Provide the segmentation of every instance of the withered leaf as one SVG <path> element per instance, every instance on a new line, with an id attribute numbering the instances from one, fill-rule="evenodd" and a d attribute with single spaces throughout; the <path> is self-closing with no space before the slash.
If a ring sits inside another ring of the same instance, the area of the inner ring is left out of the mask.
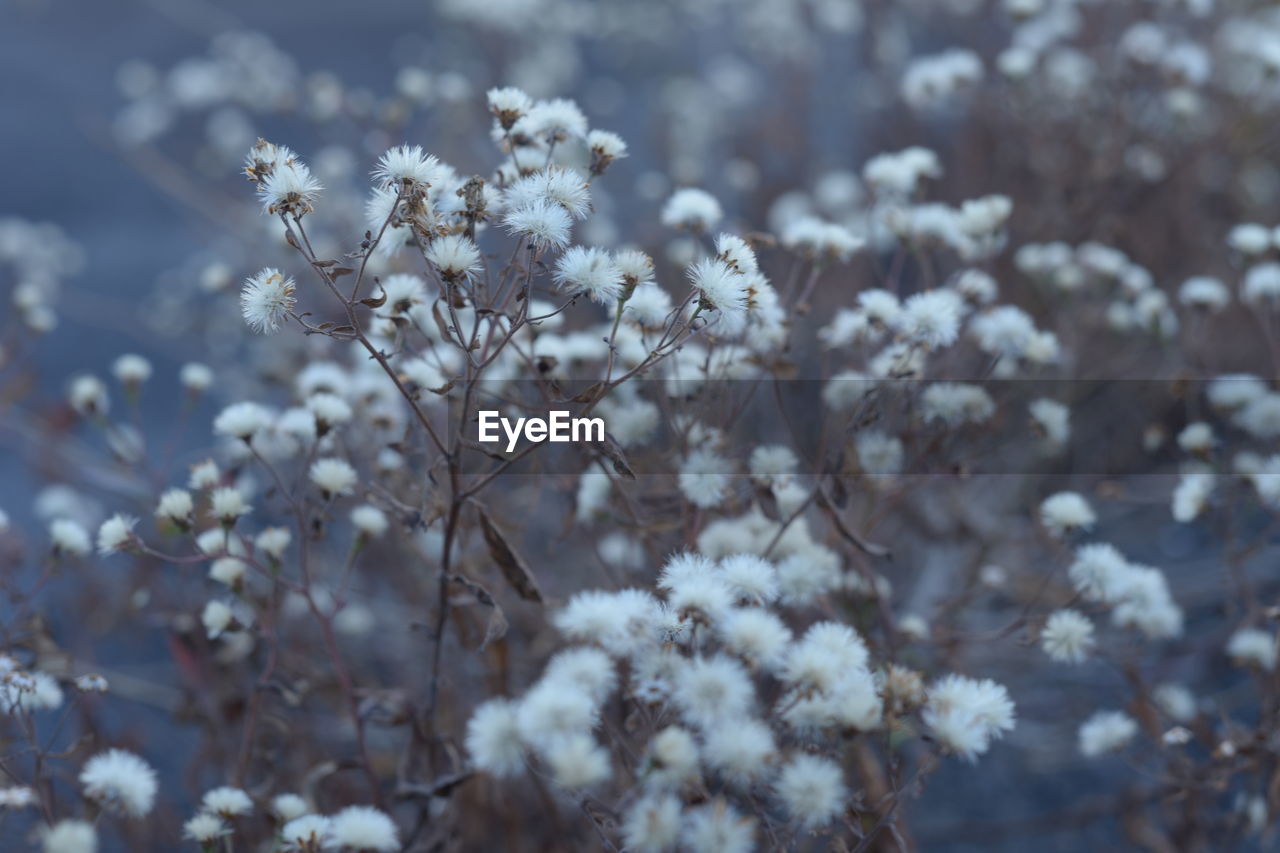
<path id="1" fill-rule="evenodd" d="M 367 297 L 362 299 L 361 303 L 366 306 L 372 308 L 377 308 L 381 307 L 385 304 L 387 297 L 386 291 L 384 289 L 379 297 Z"/>
<path id="2" fill-rule="evenodd" d="M 483 536 L 491 556 L 498 565 L 507 581 L 522 599 L 529 601 L 544 602 L 543 596 L 532 573 L 525 562 L 513 548 L 483 507 L 478 507 Z"/>
<path id="3" fill-rule="evenodd" d="M 619 476 L 631 480 L 636 480 L 636 475 L 629 465 L 621 448 L 612 435 L 606 432 L 604 441 L 598 444 L 599 449 L 610 461 L 614 470 Z"/>
<path id="4" fill-rule="evenodd" d="M 432 303 L 432 316 L 442 337 L 446 340 L 453 341 L 454 338 L 449 325 L 442 313 L 439 306 L 439 300 Z"/>
<path id="5" fill-rule="evenodd" d="M 480 646 L 481 650 L 487 648 L 490 644 L 499 640 L 507 633 L 508 623 L 501 608 L 491 594 L 483 585 L 462 575 L 453 575 L 452 579 L 467 588 L 475 598 L 477 602 L 490 609 L 486 625 L 485 636 Z"/>
<path id="6" fill-rule="evenodd" d="M 356 271 L 350 267 L 338 267 L 330 270 L 329 274 L 331 279 L 336 279 L 346 275 L 350 275 Z"/>

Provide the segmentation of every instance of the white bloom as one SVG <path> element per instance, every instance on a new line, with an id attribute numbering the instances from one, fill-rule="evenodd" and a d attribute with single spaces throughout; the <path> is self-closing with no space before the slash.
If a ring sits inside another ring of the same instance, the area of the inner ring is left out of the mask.
<path id="1" fill-rule="evenodd" d="M 1234 632 L 1227 645 L 1227 653 L 1234 660 L 1242 664 L 1256 666 L 1267 671 L 1275 670 L 1277 660 L 1277 648 L 1276 637 L 1270 633 L 1256 628 L 1244 628 Z"/>
<path id="2" fill-rule="evenodd" d="M 142 356 L 134 354 L 125 354 L 120 356 L 113 362 L 112 373 L 122 385 L 136 387 L 147 381 L 152 374 L 152 364 Z"/>
<path id="3" fill-rule="evenodd" d="M 757 665 L 772 668 L 781 663 L 792 638 L 791 630 L 771 611 L 756 607 L 730 609 L 715 623 L 717 632 L 727 648 Z"/>
<path id="4" fill-rule="evenodd" d="M 574 246 L 563 253 L 557 262 L 553 278 L 559 288 L 576 293 L 585 293 L 595 302 L 606 305 L 615 302 L 622 292 L 622 275 L 608 253 L 600 249 Z"/>
<path id="5" fill-rule="evenodd" d="M 1087 616 L 1073 609 L 1062 609 L 1051 614 L 1041 632 L 1040 639 L 1041 647 L 1050 658 L 1056 661 L 1070 663 L 1080 663 L 1085 659 L 1095 643 L 1093 623 Z"/>
<path id="6" fill-rule="evenodd" d="M 155 773 L 151 766 L 134 754 L 122 750 L 112 749 L 94 756 L 86 763 L 79 777 L 86 796 L 105 808 L 118 810 L 131 817 L 142 818 L 151 811 L 157 790 L 157 783 Z"/>
<path id="7" fill-rule="evenodd" d="M 736 718 L 725 716 L 716 724 L 705 728 L 702 756 L 707 765 L 735 783 L 755 779 L 765 773 L 776 751 L 776 746 L 771 729 L 762 722 L 749 718 Z"/>
<path id="8" fill-rule="evenodd" d="M 594 175 L 602 174 L 615 160 L 627 157 L 627 143 L 617 134 L 602 130 L 593 130 L 588 133 L 586 141 L 591 157 L 590 171 Z"/>
<path id="9" fill-rule="evenodd" d="M 670 794 L 651 794 L 637 800 L 627 811 L 622 828 L 622 834 L 626 849 L 644 853 L 662 853 L 673 848 L 678 840 L 681 826 L 682 811 L 680 799 Z"/>
<path id="10" fill-rule="evenodd" d="M 525 92 L 515 87 L 491 88 L 487 93 L 487 99 L 490 110 L 494 115 L 499 125 L 504 129 L 509 129 L 533 107 L 533 101 Z"/>
<path id="11" fill-rule="evenodd" d="M 1257 265 L 1248 270 L 1242 288 L 1241 297 L 1243 302 L 1257 309 L 1280 307 L 1280 263 L 1270 262 Z"/>
<path id="12" fill-rule="evenodd" d="M 503 222 L 510 232 L 522 235 L 527 238 L 533 247 L 540 249 L 564 247 L 569 241 L 571 225 L 571 218 L 562 206 L 548 201 L 540 201 L 529 205 L 511 210 L 505 216 Z"/>
<path id="13" fill-rule="evenodd" d="M 321 489 L 322 493 L 328 496 L 333 496 L 347 494 L 353 490 L 358 481 L 358 476 L 354 468 L 344 460 L 337 458 L 324 458 L 315 461 L 311 466 L 308 473 L 310 480 Z"/>
<path id="14" fill-rule="evenodd" d="M 942 289 L 914 294 L 906 301 L 897 317 L 897 327 L 908 339 L 930 349 L 948 346 L 955 342 L 958 335 L 963 309 L 963 302 L 954 291 Z"/>
<path id="15" fill-rule="evenodd" d="M 385 533 L 389 525 L 386 515 L 377 507 L 366 504 L 354 508 L 350 515 L 351 521 L 358 531 L 367 536 L 377 538 Z"/>
<path id="16" fill-rule="evenodd" d="M 253 331 L 261 333 L 277 330 L 286 316 L 296 305 L 294 280 L 274 268 L 266 268 L 245 281 L 241 291 L 240 300 L 242 315 L 246 323 Z"/>
<path id="17" fill-rule="evenodd" d="M 1269 229 L 1262 225 L 1255 223 L 1245 223 L 1234 226 L 1228 234 L 1227 241 L 1232 248 L 1247 255 L 1260 254 L 1268 250 L 1271 246 L 1271 233 Z"/>
<path id="18" fill-rule="evenodd" d="M 971 761 L 987 751 L 992 740 L 1000 737 L 1014 727 L 1014 706 L 1004 687 L 988 679 L 976 680 L 953 674 L 930 685 L 922 718 L 947 751 Z"/>
<path id="19" fill-rule="evenodd" d="M 388 150 L 381 156 L 373 173 L 374 181 L 381 186 L 396 189 L 401 189 L 406 193 L 410 191 L 425 191 L 439 182 L 447 175 L 438 159 L 430 154 L 426 154 L 419 145 L 402 145 Z"/>
<path id="20" fill-rule="evenodd" d="M 1128 715 L 1120 711 L 1099 711 L 1089 718 L 1079 729 L 1078 740 L 1080 751 L 1085 757 L 1096 757 L 1105 753 L 1118 750 L 1128 743 L 1138 732 L 1137 723 Z"/>
<path id="21" fill-rule="evenodd" d="M 224 836 L 230 834 L 231 829 L 221 818 L 214 814 L 202 813 L 196 815 L 183 824 L 183 837 L 201 844 L 211 843 Z"/>
<path id="22" fill-rule="evenodd" d="M 85 556 L 91 551 L 91 542 L 88 532 L 78 523 L 72 520 L 64 518 L 53 519 L 49 526 L 49 533 L 55 550 L 59 553 L 75 556 Z"/>
<path id="23" fill-rule="evenodd" d="M 331 817 L 326 848 L 345 849 L 356 851 L 377 851 L 381 853 L 388 853 L 399 849 L 398 830 L 391 818 L 376 808 L 365 806 L 349 806 Z"/>
<path id="24" fill-rule="evenodd" d="M 722 799 L 718 798 L 711 802 L 692 809 L 687 813 L 683 835 L 684 845 L 693 853 L 750 853 L 754 848 L 755 820 L 740 815 Z"/>
<path id="25" fill-rule="evenodd" d="M 298 159 L 292 157 L 284 162 L 279 162 L 258 186 L 263 211 L 268 214 L 286 214 L 300 216 L 312 210 L 315 202 L 323 188 L 312 175 L 308 167 Z"/>
<path id="26" fill-rule="evenodd" d="M 1218 279 L 1206 276 L 1195 276 L 1184 281 L 1179 290 L 1179 301 L 1184 305 L 1193 308 L 1214 312 L 1220 311 L 1227 307 L 1230 301 L 1230 295 L 1226 286 Z"/>
<path id="27" fill-rule="evenodd" d="M 224 633 L 231 624 L 234 617 L 233 612 L 230 607 L 221 601 L 212 600 L 207 603 L 202 612 L 201 618 L 208 639 L 216 639 Z"/>
<path id="28" fill-rule="evenodd" d="M 518 135 L 538 136 L 548 142 L 560 142 L 572 137 L 585 137 L 588 127 L 587 120 L 576 104 L 572 100 L 562 98 L 536 102 L 516 124 L 512 129 Z"/>
<path id="29" fill-rule="evenodd" d="M 192 489 L 206 489 L 215 486 L 220 482 L 221 476 L 216 463 L 211 460 L 205 460 L 191 467 L 188 483 L 188 487 Z"/>
<path id="30" fill-rule="evenodd" d="M 109 400 L 106 387 L 101 380 L 96 377 L 88 375 L 82 375 L 73 379 L 70 385 L 68 395 L 71 406 L 75 411 L 83 416 L 105 415 L 109 408 Z"/>
<path id="31" fill-rule="evenodd" d="M 214 374 L 211 368 L 201 363 L 190 362 L 183 365 L 180 371 L 180 381 L 184 388 L 193 393 L 199 393 L 208 389 L 214 380 Z"/>
<path id="32" fill-rule="evenodd" d="M 253 803 L 247 794 L 242 790 L 238 788 L 224 786 L 207 791 L 202 800 L 202 808 L 206 811 L 226 818 L 230 818 L 250 814 L 253 809 Z"/>
<path id="33" fill-rule="evenodd" d="M 214 431 L 219 434 L 248 441 L 260 430 L 268 426 L 270 422 L 270 415 L 262 406 L 251 402 L 237 402 L 223 409 L 214 421 Z M 194 484 L 192 488 L 201 488 Z"/>
<path id="34" fill-rule="evenodd" d="M 700 189 L 692 188 L 683 188 L 676 191 L 668 198 L 661 212 L 661 223 L 668 227 L 702 232 L 709 231 L 723 218 L 723 212 L 718 201 L 708 193 Z"/>
<path id="35" fill-rule="evenodd" d="M 560 739 L 543 753 L 556 784 L 564 788 L 573 790 L 591 787 L 609 778 L 611 771 L 608 753 L 587 734 L 574 733 Z"/>
<path id="36" fill-rule="evenodd" d="M 675 684 L 674 699 L 690 723 L 704 727 L 713 727 L 720 721 L 746 718 L 755 700 L 754 686 L 745 669 L 735 660 L 722 654 L 709 658 L 700 658 L 689 661 L 678 672 Z"/>
<path id="37" fill-rule="evenodd" d="M 211 512 L 214 517 L 225 523 L 229 524 L 239 517 L 248 513 L 252 509 L 246 502 L 242 493 L 234 487 L 221 487 L 214 490 L 211 495 L 210 502 Z"/>
<path id="38" fill-rule="evenodd" d="M 68 819 L 60 821 L 51 827 L 42 830 L 41 834 L 44 853 L 96 853 L 98 846 L 97 832 L 90 823 L 80 820 Z"/>
<path id="39" fill-rule="evenodd" d="M 134 536 L 133 527 L 137 524 L 137 519 L 117 513 L 102 524 L 99 529 L 97 539 L 98 550 L 101 555 L 109 555 L 121 550 L 130 543 Z"/>
<path id="40" fill-rule="evenodd" d="M 1181 478 L 1172 498 L 1172 513 L 1175 520 L 1184 523 L 1192 521 L 1203 511 L 1207 504 L 1215 483 L 1215 475 L 1205 472 L 1190 472 Z"/>
<path id="41" fill-rule="evenodd" d="M 465 235 L 447 235 L 433 240 L 426 252 L 427 259 L 438 268 L 446 280 L 454 281 L 470 277 L 481 268 L 479 250 L 474 242 Z"/>
<path id="42" fill-rule="evenodd" d="M 560 631 L 572 639 L 599 643 L 605 650 L 617 655 L 627 655 L 646 647 L 659 635 L 662 613 L 659 602 L 647 591 L 635 589 L 626 589 L 616 592 L 589 590 L 575 594 L 564 608 L 557 613 L 554 620 Z"/>
<path id="43" fill-rule="evenodd" d="M 1040 506 L 1040 518 L 1045 527 L 1055 536 L 1060 537 L 1069 531 L 1090 529 L 1096 521 L 1096 515 L 1084 497 L 1075 492 L 1059 492 L 1045 499 Z"/>
<path id="44" fill-rule="evenodd" d="M 303 812 L 291 818 L 281 830 L 281 837 L 286 851 L 304 851 L 308 853 L 319 850 L 322 844 L 329 838 L 331 827 L 330 818 L 321 815 L 305 813 L 306 803 L 302 803 Z"/>
<path id="45" fill-rule="evenodd" d="M 288 822 L 308 814 L 309 809 L 307 802 L 302 796 L 292 793 L 284 793 L 272 798 L 271 811 L 283 821 Z"/>
<path id="46" fill-rule="evenodd" d="M 1070 436 L 1070 411 L 1067 406 L 1059 402 L 1045 398 L 1040 398 L 1031 402 L 1028 407 L 1030 416 L 1036 429 L 1051 446 L 1058 447 L 1066 444 Z"/>
<path id="47" fill-rule="evenodd" d="M 524 771 L 524 748 L 517 722 L 516 705 L 506 699 L 499 698 L 490 700 L 477 707 L 467 725 L 466 747 L 473 763 L 486 772 L 499 777 L 510 777 Z"/>
<path id="48" fill-rule="evenodd" d="M 267 527 L 254 540 L 255 547 L 277 560 L 281 559 L 285 550 L 291 542 L 292 536 L 291 531 L 284 527 Z"/>
<path id="49" fill-rule="evenodd" d="M 591 210 L 589 185 L 573 170 L 553 167 L 524 177 L 512 184 L 505 193 L 506 207 L 513 210 L 548 203 L 560 206 L 574 220 L 584 219 Z"/>
<path id="50" fill-rule="evenodd" d="M 726 499 L 730 487 L 732 466 L 730 461 L 711 450 L 699 449 L 692 452 L 682 462 L 678 479 L 680 490 L 691 503 L 700 508 L 710 508 L 718 505 Z"/>
<path id="51" fill-rule="evenodd" d="M 774 784 L 775 791 L 790 815 L 806 828 L 815 828 L 823 825 L 839 815 L 845 807 L 849 797 L 841 768 L 833 760 L 798 752 L 782 768 Z"/>
<path id="52" fill-rule="evenodd" d="M 688 274 L 693 286 L 707 307 L 732 315 L 738 315 L 746 309 L 748 296 L 746 277 L 720 261 L 707 259 L 700 261 L 689 268 Z"/>

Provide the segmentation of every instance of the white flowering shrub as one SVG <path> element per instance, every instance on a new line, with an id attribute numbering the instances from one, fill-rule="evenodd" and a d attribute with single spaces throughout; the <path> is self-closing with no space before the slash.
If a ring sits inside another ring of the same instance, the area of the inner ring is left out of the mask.
<path id="1" fill-rule="evenodd" d="M 0 421 L 9 454 L 0 523 L 0 836 L 5 850 L 399 851 L 596 849 L 638 851 L 1021 849 L 1037 844 L 1166 850 L 1270 847 L 1279 810 L 1276 527 L 1280 502 L 1280 223 L 1271 108 L 1280 97 L 1280 12 L 1252 3 L 1057 0 L 588 2 L 439 0 L 420 11 L 434 26 L 379 92 L 293 58 L 262 33 L 223 33 L 204 54 L 161 68 L 145 57 L 122 63 L 112 139 L 145 178 L 219 224 L 117 324 L 75 234 L 9 209 L 0 221 L 0 285 L 10 308 L 0 336 Z M 97 365 L 79 333 L 111 327 L 112 360 Z"/>

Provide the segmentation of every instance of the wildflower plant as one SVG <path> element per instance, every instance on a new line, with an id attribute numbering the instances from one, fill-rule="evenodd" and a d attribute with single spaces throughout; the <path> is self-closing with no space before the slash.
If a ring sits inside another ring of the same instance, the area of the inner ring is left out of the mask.
<path id="1" fill-rule="evenodd" d="M 1109 835 L 1163 850 L 1270 841 L 1276 810 L 1277 619 L 1273 529 L 1280 498 L 1280 391 L 1275 388 L 1280 280 L 1274 170 L 1265 161 L 1280 19 L 1267 10 L 1203 3 L 1093 5 L 1055 0 L 921 4 L 655 3 L 649 16 L 617 1 L 599 4 L 600 34 L 564 30 L 551 3 L 433 4 L 460 44 L 504 44 L 505 66 L 468 77 L 406 64 L 389 93 L 371 94 L 301 68 L 263 36 L 232 33 L 169 73 L 129 64 L 115 136 L 163 183 L 187 155 L 227 177 L 229 244 L 209 247 L 155 294 L 154 339 L 206 343 L 179 364 L 140 343 L 53 383 L 17 358 L 57 333 L 60 285 L 82 273 L 81 252 L 59 227 L 0 219 L 0 280 L 14 309 L 0 330 L 4 424 L 30 449 L 45 483 L 1 518 L 0 819 L 45 853 L 124 849 L 272 850 L 581 849 L 688 851 L 926 849 L 1002 823 L 1042 830 L 1025 796 L 1044 768 L 1069 770 L 1054 794 L 1070 819 L 1115 820 Z M 549 58 L 547 44 L 578 61 L 670 43 L 711 20 L 754 58 L 676 86 L 579 86 Z M 836 74 L 855 128 L 757 78 L 802 68 L 856 36 L 868 44 L 858 87 Z M 207 118 L 202 152 L 183 151 L 181 126 Z M 808 165 L 832 138 L 842 141 L 837 167 Z M 942 37 L 926 55 L 910 55 L 906 32 Z M 248 131 L 285 116 L 288 139 Z M 998 805 L 969 793 L 1012 783 Z M 628 110 L 668 135 L 656 146 Z"/>

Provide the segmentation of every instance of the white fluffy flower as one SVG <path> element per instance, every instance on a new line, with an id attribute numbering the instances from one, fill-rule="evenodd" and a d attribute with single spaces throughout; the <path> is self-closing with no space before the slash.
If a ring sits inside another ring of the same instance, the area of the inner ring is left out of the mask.
<path id="1" fill-rule="evenodd" d="M 324 458 L 315 461 L 311 466 L 308 472 L 309 479 L 325 494 L 331 496 L 348 494 L 353 490 L 358 481 L 358 477 L 354 468 L 344 460 L 337 458 Z"/>
<path id="2" fill-rule="evenodd" d="M 718 798 L 713 801 L 690 810 L 687 814 L 683 836 L 684 845 L 694 853 L 750 853 L 754 848 L 755 820 L 739 814 L 722 799 Z"/>
<path id="3" fill-rule="evenodd" d="M 626 849 L 644 853 L 662 853 L 673 848 L 679 837 L 682 814 L 681 801 L 672 794 L 653 794 L 639 799 L 628 809 L 622 827 L 622 834 Z"/>
<path id="4" fill-rule="evenodd" d="M 1096 521 L 1096 515 L 1084 497 L 1077 492 L 1059 492 L 1046 498 L 1040 505 L 1040 518 L 1045 527 L 1055 536 L 1061 537 L 1069 531 L 1090 529 Z"/>
<path id="5" fill-rule="evenodd" d="M 607 251 L 599 249 L 574 246 L 563 253 L 556 264 L 553 278 L 559 288 L 575 293 L 584 293 L 597 303 L 608 305 L 615 302 L 622 292 L 622 275 Z"/>
<path id="6" fill-rule="evenodd" d="M 259 185 L 259 194 L 265 214 L 286 214 L 300 216 L 312 210 L 315 202 L 323 188 L 303 162 L 292 157 L 286 161 L 278 163 Z"/>
<path id="7" fill-rule="evenodd" d="M 689 268 L 688 275 L 700 298 L 706 307 L 719 311 L 731 316 L 740 314 L 746 309 L 748 294 L 747 288 L 748 280 L 746 276 L 718 260 L 707 259 L 698 262 Z"/>
<path id="8" fill-rule="evenodd" d="M 987 751 L 992 740 L 1000 737 L 1014 727 L 1014 706 L 1004 687 L 988 679 L 976 680 L 953 674 L 930 685 L 922 718 L 947 751 L 971 761 Z"/>
<path id="9" fill-rule="evenodd" d="M 1096 757 L 1105 753 L 1118 750 L 1128 743 L 1137 733 L 1138 729 L 1137 723 L 1128 715 L 1120 711 L 1099 711 L 1089 718 L 1080 728 L 1078 734 L 1078 742 L 1081 753 L 1087 757 Z"/>
<path id="10" fill-rule="evenodd" d="M 667 227 L 686 229 L 704 233 L 714 227 L 723 218 L 723 212 L 718 200 L 703 190 L 695 188 L 683 188 L 676 191 L 668 198 L 661 212 L 661 223 Z"/>
<path id="11" fill-rule="evenodd" d="M 224 633 L 230 626 L 234 618 L 234 614 L 231 608 L 223 602 L 216 600 L 210 600 L 204 608 L 200 617 L 209 639 L 216 639 Z"/>
<path id="12" fill-rule="evenodd" d="M 505 195 L 506 207 L 513 210 L 544 203 L 559 205 L 573 220 L 580 220 L 586 217 L 591 208 L 589 185 L 585 183 L 577 173 L 564 168 L 550 168 L 521 178 L 508 188 Z"/>
<path id="13" fill-rule="evenodd" d="M 381 156 L 373 173 L 374 180 L 380 185 L 386 187 L 423 191 L 439 182 L 445 175 L 440 162 L 435 156 L 425 153 L 419 145 L 402 145 L 388 150 Z"/>
<path id="14" fill-rule="evenodd" d="M 1244 628 L 1234 632 L 1227 645 L 1227 653 L 1234 660 L 1240 663 L 1255 666 L 1268 672 L 1274 670 L 1277 662 L 1277 646 L 1276 637 L 1271 633 L 1255 628 Z"/>
<path id="15" fill-rule="evenodd" d="M 162 493 L 155 512 L 156 517 L 171 520 L 177 523 L 184 524 L 189 521 L 194 510 L 194 502 L 190 492 L 180 488 L 173 488 Z"/>
<path id="16" fill-rule="evenodd" d="M 438 268 L 446 280 L 454 281 L 469 277 L 480 269 L 480 252 L 473 240 L 464 235 L 447 235 L 433 240 L 426 252 L 427 259 Z"/>
<path id="17" fill-rule="evenodd" d="M 210 509 L 213 516 L 224 523 L 230 523 L 241 516 L 246 514 L 252 509 L 246 502 L 242 493 L 234 487 L 223 487 L 213 490 L 210 499 Z"/>
<path id="18" fill-rule="evenodd" d="M 184 388 L 193 393 L 199 393 L 208 389 L 214 381 L 214 371 L 205 364 L 194 362 L 190 362 L 183 365 L 180 371 L 180 381 Z"/>
<path id="19" fill-rule="evenodd" d="M 385 533 L 389 525 L 386 515 L 377 507 L 366 504 L 354 508 L 350 515 L 351 520 L 356 529 L 366 536 L 377 539 Z"/>
<path id="20" fill-rule="evenodd" d="M 253 331 L 261 333 L 277 330 L 286 316 L 296 305 L 294 280 L 274 268 L 266 268 L 245 281 L 240 294 L 241 311 L 245 322 Z"/>
<path id="21" fill-rule="evenodd" d="M 487 100 L 489 107 L 500 127 L 504 129 L 509 129 L 533 107 L 533 101 L 524 91 L 515 87 L 491 88 L 487 93 Z"/>
<path id="22" fill-rule="evenodd" d="M 524 771 L 524 748 L 517 722 L 516 705 L 506 699 L 499 698 L 490 700 L 477 707 L 467 725 L 466 747 L 474 764 L 486 772 L 498 777 L 510 777 Z"/>
<path id="23" fill-rule="evenodd" d="M 279 834 L 286 850 L 301 853 L 312 853 L 319 850 L 329 836 L 331 823 L 330 819 L 322 815 L 305 813 L 306 803 L 302 802 L 304 812 L 289 819 Z"/>
<path id="24" fill-rule="evenodd" d="M 1095 643 L 1093 622 L 1086 616 L 1074 609 L 1062 609 L 1051 614 L 1040 634 L 1041 647 L 1050 658 L 1056 661 L 1070 663 L 1080 663 L 1085 659 Z"/>
<path id="25" fill-rule="evenodd" d="M 112 364 L 112 373 L 121 384 L 135 388 L 148 380 L 152 374 L 152 364 L 145 358 L 136 354 L 125 354 L 118 357 Z"/>
<path id="26" fill-rule="evenodd" d="M 201 803 L 203 809 L 208 812 L 228 818 L 246 815 L 251 813 L 253 809 L 253 804 L 248 794 L 239 788 L 226 786 L 213 789 L 205 793 Z"/>
<path id="27" fill-rule="evenodd" d="M 109 555 L 121 550 L 130 543 L 134 536 L 133 529 L 138 519 L 117 513 L 103 523 L 99 529 L 97 539 L 98 552 L 102 555 Z"/>
<path id="28" fill-rule="evenodd" d="M 355 851 L 376 851 L 380 853 L 388 853 L 399 849 L 398 830 L 391 818 L 376 808 L 365 806 L 350 806 L 339 812 L 330 819 L 329 834 L 325 844 L 327 848 L 345 849 Z"/>
<path id="29" fill-rule="evenodd" d="M 112 749 L 94 756 L 86 763 L 79 778 L 86 796 L 105 808 L 116 810 L 135 818 L 143 817 L 151 811 L 157 790 L 156 774 L 150 765 L 132 753 L 117 749 Z"/>
<path id="30" fill-rule="evenodd" d="M 49 526 L 50 538 L 56 552 L 73 556 L 85 556 L 91 551 L 91 542 L 88 532 L 78 523 L 70 519 L 59 518 L 53 520 Z"/>
<path id="31" fill-rule="evenodd" d="M 270 416 L 266 409 L 256 403 L 248 402 L 238 402 L 225 407 L 214 420 L 214 431 L 219 434 L 248 441 L 260 430 L 269 425 Z"/>
<path id="32" fill-rule="evenodd" d="M 962 300 L 954 291 L 942 289 L 915 294 L 906 300 L 896 319 L 898 330 L 910 340 L 930 349 L 948 346 L 955 342 L 958 336 L 963 310 Z"/>
<path id="33" fill-rule="evenodd" d="M 109 401 L 107 389 L 104 383 L 95 376 L 87 375 L 81 375 L 73 379 L 69 387 L 68 396 L 70 404 L 75 411 L 83 416 L 105 415 L 109 408 Z"/>
<path id="34" fill-rule="evenodd" d="M 570 216 L 562 206 L 548 201 L 541 201 L 511 210 L 505 216 L 503 222 L 509 231 L 526 237 L 534 248 L 540 249 L 564 247 L 569 241 L 571 222 Z"/>
<path id="35" fill-rule="evenodd" d="M 231 833 L 231 828 L 216 814 L 202 813 L 196 815 L 183 824 L 183 837 L 201 844 L 207 844 Z"/>
<path id="36" fill-rule="evenodd" d="M 83 820 L 65 819 L 41 831 L 43 853 L 95 853 L 98 849 L 98 839 L 94 826 Z"/>
<path id="37" fill-rule="evenodd" d="M 848 801 L 848 792 L 841 769 L 833 760 L 817 756 L 800 753 L 793 756 L 782 768 L 774 784 L 775 791 L 790 815 L 807 829 L 822 826 L 840 814 Z"/>
<path id="38" fill-rule="evenodd" d="M 730 461 L 711 450 L 699 449 L 689 454 L 682 463 L 678 479 L 680 489 L 687 499 L 697 507 L 706 508 L 717 506 L 725 500 L 729 491 L 732 468 Z"/>

